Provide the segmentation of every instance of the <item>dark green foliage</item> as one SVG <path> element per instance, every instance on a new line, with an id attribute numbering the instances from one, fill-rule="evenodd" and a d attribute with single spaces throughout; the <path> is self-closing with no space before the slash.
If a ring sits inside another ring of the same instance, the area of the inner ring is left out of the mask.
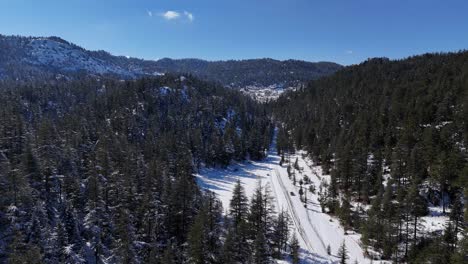
<path id="1" fill-rule="evenodd" d="M 226 61 L 220 61 L 210 62 L 197 59 L 189 59 L 173 60 L 165 58 L 155 63 L 159 71 L 180 72 L 180 73 L 191 72 L 196 73 L 197 76 L 222 83 L 222 84 L 237 87 L 243 87 L 247 85 L 254 85 L 254 84 L 266 86 L 274 84 L 283 83 L 293 84 L 299 81 L 306 81 L 331 74 L 342 67 L 334 63 L 324 62 L 313 63 L 302 61 L 293 60 L 281 61 L 270 59 L 234 60 Z"/>
<path id="2" fill-rule="evenodd" d="M 248 241 L 248 229 L 247 222 L 242 222 L 237 226 L 227 226 L 227 233 L 225 242 L 223 246 L 223 263 L 236 263 L 236 264 L 248 262 L 251 256 L 251 246 Z"/>
<path id="3" fill-rule="evenodd" d="M 455 251 L 452 256 L 451 260 L 453 264 L 460 264 L 468 262 L 468 238 L 465 236 L 462 241 L 459 242 L 459 246 L 460 245 Z"/>
<path id="4" fill-rule="evenodd" d="M 341 202 L 341 205 L 339 211 L 339 215 L 341 223 L 345 230 L 349 229 L 352 225 L 352 213 L 350 208 L 351 206 L 349 201 L 349 197 L 345 197 Z"/>
<path id="5" fill-rule="evenodd" d="M 299 248 L 300 250 L 299 242 L 294 232 L 290 242 L 290 253 L 292 261 L 293 264 L 298 264 L 300 260 L 299 255 Z"/>
<path id="6" fill-rule="evenodd" d="M 249 213 L 249 208 L 248 199 L 245 195 L 245 191 L 239 179 L 234 188 L 232 197 L 230 202 L 229 215 L 230 220 L 227 227 L 227 236 L 224 244 L 223 255 L 224 263 L 245 263 L 250 257 L 250 246 L 247 241 L 248 237 L 248 223 L 247 221 Z"/>
<path id="7" fill-rule="evenodd" d="M 27 263 L 29 258 L 49 263 L 78 263 L 84 259 L 92 263 L 112 262 L 119 263 L 180 263 L 190 258 L 199 263 L 221 263 L 221 256 L 223 229 L 220 225 L 222 208 L 212 194 L 201 194 L 193 175 L 201 165 L 214 166 L 225 166 L 232 160 L 243 160 L 248 156 L 253 159 L 263 159 L 272 134 L 271 121 L 263 107 L 238 92 L 188 77 L 184 79 L 168 74 L 163 77 L 124 82 L 107 79 L 98 80 L 87 78 L 72 81 L 60 80 L 44 83 L 0 82 L 0 196 L 0 262 L 7 260 Z M 246 219 L 248 206 L 244 204 L 242 219 Z"/>
<path id="8" fill-rule="evenodd" d="M 343 241 L 337 253 L 338 257 L 340 261 L 340 264 L 344 264 L 348 263 L 349 256 L 348 255 L 348 250 L 347 250 L 345 242 Z"/>
<path id="9" fill-rule="evenodd" d="M 221 224 L 222 218 L 222 207 L 220 202 L 215 197 L 213 193 L 208 192 L 204 198 L 201 210 L 198 213 L 192 225 L 188 234 L 189 252 L 189 258 L 191 263 L 197 263 L 201 264 L 208 263 L 221 263 L 221 242 L 222 228 Z"/>
<path id="10" fill-rule="evenodd" d="M 415 256 L 421 257 L 417 251 L 428 249 L 423 244 L 434 246 L 441 241 L 432 238 L 439 234 L 421 234 L 421 217 L 428 214 L 428 205 L 440 205 L 446 215 L 448 208 L 454 209 L 450 228 L 445 234 L 454 251 L 462 246 L 460 241 L 456 242 L 455 233 L 460 234 L 461 211 L 459 194 L 464 193 L 466 202 L 467 179 L 466 174 L 468 135 L 468 100 L 468 52 L 445 54 L 428 54 L 395 61 L 383 58 L 371 59 L 358 65 L 348 67 L 331 76 L 312 81 L 305 88 L 285 94 L 276 102 L 271 104 L 274 114 L 283 124 L 277 137 L 285 142 L 290 138 L 293 142 L 282 145 L 294 145 L 308 151 L 314 161 L 331 174 L 331 181 L 326 191 L 322 187 L 319 193 L 319 203 L 330 213 L 339 215 L 343 223 L 362 233 L 362 240 L 364 244 L 380 251 L 384 258 L 400 261 L 412 261 Z M 349 216 L 348 206 L 340 207 L 337 198 L 343 194 L 351 201 L 372 205 L 369 211 Z M 422 240 L 428 235 L 431 239 L 431 243 Z M 450 259 L 450 254 L 445 256 L 445 260 Z"/>
<path id="11" fill-rule="evenodd" d="M 287 247 L 287 243 L 289 239 L 289 226 L 290 222 L 289 217 L 287 211 L 282 210 L 279 214 L 274 224 L 274 230 L 272 236 L 272 244 L 273 256 L 281 260 L 283 252 L 286 252 Z"/>
<path id="12" fill-rule="evenodd" d="M 233 223 L 236 227 L 240 225 L 241 223 L 246 222 L 249 208 L 248 207 L 248 199 L 245 194 L 244 188 L 241 184 L 240 180 L 237 180 L 236 184 L 233 191 L 232 197 L 230 203 L 230 213 L 229 213 L 234 222 Z"/>
<path id="13" fill-rule="evenodd" d="M 267 240 L 265 236 L 265 232 L 262 231 L 264 230 L 261 230 L 257 232 L 253 245 L 252 260 L 252 264 L 267 264 L 271 263 L 271 254 L 269 249 L 269 245 L 267 244 Z"/>
<path id="14" fill-rule="evenodd" d="M 222 263 L 271 263 L 273 258 L 282 259 L 283 254 L 286 250 L 289 234 L 289 218 L 286 212 L 282 211 L 276 216 L 274 210 L 270 193 L 268 187 L 262 186 L 260 181 L 256 188 L 249 204 L 240 181 L 237 181 L 233 192 L 233 196 L 230 202 L 230 208 L 228 216 L 226 220 L 226 238 L 222 252 Z"/>
<path id="15" fill-rule="evenodd" d="M 16 231 L 14 235 L 13 241 L 11 242 L 9 250 L 10 252 L 8 259 L 8 263 L 15 264 L 37 264 L 42 263 L 42 256 L 39 247 L 35 245 L 31 244 L 26 244 L 24 241 L 24 236 L 20 231 Z"/>
<path id="16" fill-rule="evenodd" d="M 336 179 L 341 188 L 352 186 L 351 191 L 359 192 L 362 179 L 356 178 L 364 175 L 365 163 L 368 152 L 377 158 L 377 152 L 385 153 L 384 158 L 391 162 L 392 176 L 400 185 L 405 180 L 414 178 L 421 180 L 429 177 L 429 165 L 440 163 L 441 169 L 433 173 L 434 180 L 441 183 L 443 192 L 454 191 L 450 187 L 460 178 L 463 162 L 458 143 L 463 142 L 466 135 L 464 104 L 467 94 L 466 86 L 467 78 L 465 62 L 468 55 L 464 53 L 420 56 L 401 61 L 390 61 L 383 59 L 373 59 L 356 66 L 348 67 L 331 76 L 310 83 L 308 87 L 281 97 L 274 105 L 275 113 L 282 121 L 286 122 L 287 130 L 292 131 L 292 139 L 298 133 L 314 140 L 309 144 L 304 144 L 304 148 L 313 153 L 314 159 L 324 162 L 331 152 L 336 154 L 337 168 Z M 371 194 L 376 193 L 379 189 L 372 189 Z M 412 156 L 413 162 L 408 162 Z M 449 181 L 450 186 L 445 187 Z"/>
<path id="17" fill-rule="evenodd" d="M 153 75 L 157 73 L 170 73 L 189 74 L 230 87 L 239 88 L 249 85 L 267 86 L 277 84 L 296 85 L 302 82 L 328 75 L 333 73 L 343 66 L 330 62 L 311 62 L 296 60 L 288 60 L 282 61 L 271 59 L 229 60 L 225 61 L 209 61 L 198 59 L 174 59 L 164 58 L 156 61 L 152 60 L 145 60 L 120 56 L 114 56 L 105 51 L 89 51 L 58 37 L 34 37 L 6 36 L 0 34 L 0 77 L 13 80 L 18 79 L 23 80 L 51 78 L 77 78 L 83 75 L 104 75 L 95 68 L 105 69 L 105 75 L 121 78 L 126 79 L 134 79 L 140 77 Z M 42 45 L 41 53 L 49 55 L 45 61 L 31 55 L 37 53 L 37 43 Z M 51 60 L 55 56 L 66 56 L 67 60 Z M 96 63 L 97 67 L 89 66 L 90 62 Z M 78 56 L 70 56 L 69 53 L 78 54 Z"/>

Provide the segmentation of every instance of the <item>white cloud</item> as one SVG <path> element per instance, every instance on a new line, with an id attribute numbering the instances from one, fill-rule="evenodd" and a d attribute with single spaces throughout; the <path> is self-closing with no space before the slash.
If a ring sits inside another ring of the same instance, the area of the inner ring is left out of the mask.
<path id="1" fill-rule="evenodd" d="M 180 13 L 175 11 L 170 11 L 170 10 L 160 15 L 165 19 L 168 20 L 172 20 L 176 19 L 180 17 Z"/>
<path id="2" fill-rule="evenodd" d="M 353 54 L 353 51 L 351 50 L 346 50 L 345 53 L 348 54 Z"/>
<path id="3" fill-rule="evenodd" d="M 194 18 L 193 14 L 187 11 L 184 11 L 184 15 L 187 17 L 190 22 L 191 22 L 195 19 Z"/>
<path id="4" fill-rule="evenodd" d="M 153 15 L 152 11 L 149 11 L 148 9 L 147 13 L 149 17 L 152 17 Z"/>
<path id="5" fill-rule="evenodd" d="M 167 20 L 176 20 L 184 18 L 190 22 L 193 22 L 195 18 L 193 14 L 193 13 L 187 11 L 183 11 L 183 14 L 181 11 L 177 11 L 169 10 L 167 11 L 159 14 L 159 16 L 160 16 Z M 150 17 L 154 15 L 150 12 L 152 11 L 148 11 L 148 14 Z"/>

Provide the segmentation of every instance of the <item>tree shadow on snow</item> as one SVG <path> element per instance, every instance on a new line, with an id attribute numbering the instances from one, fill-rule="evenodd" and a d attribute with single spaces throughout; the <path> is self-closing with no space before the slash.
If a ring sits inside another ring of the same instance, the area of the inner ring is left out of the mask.
<path id="1" fill-rule="evenodd" d="M 301 248 L 300 251 L 300 252 L 303 257 L 301 260 L 301 263 L 308 264 L 331 264 L 336 262 L 334 262 L 329 260 L 317 254 L 311 252 L 307 250 Z"/>
<path id="2" fill-rule="evenodd" d="M 247 161 L 246 162 L 235 164 L 223 169 L 217 168 L 205 168 L 201 170 L 197 177 L 197 182 L 200 187 L 204 189 L 224 191 L 230 191 L 234 183 L 239 179 L 245 178 L 263 180 L 261 179 L 266 179 L 266 176 L 260 175 L 259 176 L 259 172 L 264 171 L 270 172 L 268 171 L 272 170 L 267 166 L 253 162 Z"/>

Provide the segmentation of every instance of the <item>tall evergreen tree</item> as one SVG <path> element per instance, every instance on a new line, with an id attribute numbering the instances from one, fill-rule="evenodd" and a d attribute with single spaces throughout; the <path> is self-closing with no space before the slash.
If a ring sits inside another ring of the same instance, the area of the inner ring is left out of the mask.
<path id="1" fill-rule="evenodd" d="M 243 222 L 245 222 L 247 218 L 249 208 L 248 207 L 248 198 L 246 197 L 244 189 L 240 181 L 240 179 L 238 179 L 234 187 L 232 197 L 230 203 L 229 213 L 234 222 L 234 226 L 236 227 Z"/>
<path id="2" fill-rule="evenodd" d="M 340 264 L 346 264 L 349 258 L 348 254 L 348 250 L 347 250 L 345 242 L 343 241 L 339 249 L 337 254 L 340 260 Z"/>
<path id="3" fill-rule="evenodd" d="M 300 262 L 299 253 L 300 245 L 299 247 L 299 242 L 294 232 L 293 234 L 290 243 L 290 253 L 292 261 L 293 264 L 297 264 Z"/>

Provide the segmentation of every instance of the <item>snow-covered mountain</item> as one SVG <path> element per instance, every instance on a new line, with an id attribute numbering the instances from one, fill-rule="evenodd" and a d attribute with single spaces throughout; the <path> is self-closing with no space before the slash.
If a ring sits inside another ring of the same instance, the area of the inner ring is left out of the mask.
<path id="1" fill-rule="evenodd" d="M 36 79 L 55 77 L 59 75 L 72 77 L 78 74 L 111 75 L 125 79 L 135 78 L 140 75 L 146 74 L 141 67 L 137 67 L 131 63 L 120 63 L 125 59 L 117 57 L 114 61 L 109 59 L 114 57 L 108 53 L 101 51 L 95 52 L 86 50 L 78 46 L 56 37 L 50 37 L 46 38 L 36 37 L 0 36 L 0 70 L 2 79 L 19 79 L 23 80 Z"/>
<path id="2" fill-rule="evenodd" d="M 286 87 L 294 87 L 302 82 L 332 74 L 342 67 L 336 63 L 326 62 L 319 62 L 315 63 L 295 60 L 280 61 L 271 59 L 234 60 L 224 61 L 208 61 L 197 59 L 181 59 L 175 60 L 166 58 L 155 61 L 145 60 L 123 56 L 116 56 L 104 51 L 90 51 L 57 37 L 28 37 L 0 35 L 0 79 L 11 79 L 26 80 L 48 78 L 55 78 L 59 76 L 72 77 L 82 75 L 103 75 L 116 77 L 122 79 L 131 79 L 151 75 L 159 75 L 170 72 L 177 73 L 191 74 L 204 79 L 220 83 L 227 87 L 242 89 L 252 94 L 275 98 Z M 269 95 L 269 89 L 274 96 Z"/>
<path id="3" fill-rule="evenodd" d="M 100 74 L 114 74 L 127 77 L 133 77 L 144 72 L 139 68 L 131 70 L 123 68 L 116 64 L 110 63 L 106 60 L 98 58 L 91 53 L 85 50 L 60 40 L 47 38 L 33 38 L 26 46 L 27 57 L 23 59 L 24 62 L 39 66 L 51 66 L 59 70 L 74 72 L 84 70 L 91 73 Z"/>

